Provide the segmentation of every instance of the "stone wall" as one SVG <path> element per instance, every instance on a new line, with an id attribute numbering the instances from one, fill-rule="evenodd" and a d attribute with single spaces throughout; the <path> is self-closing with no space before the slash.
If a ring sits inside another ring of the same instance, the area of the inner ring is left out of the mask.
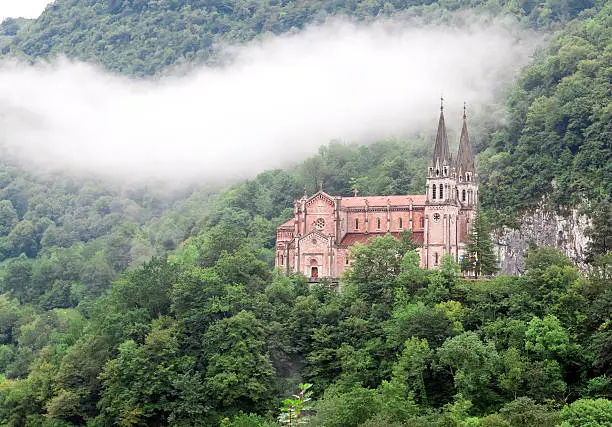
<path id="1" fill-rule="evenodd" d="M 583 232 L 590 223 L 588 217 L 579 214 L 577 208 L 569 209 L 563 213 L 556 212 L 543 202 L 537 208 L 528 214 L 522 216 L 520 229 L 504 228 L 493 233 L 493 237 L 501 267 L 500 273 L 512 275 L 523 274 L 525 269 L 524 255 L 531 242 L 539 246 L 553 246 L 558 248 L 571 258 L 582 270 L 587 269 L 584 260 L 588 239 Z"/>

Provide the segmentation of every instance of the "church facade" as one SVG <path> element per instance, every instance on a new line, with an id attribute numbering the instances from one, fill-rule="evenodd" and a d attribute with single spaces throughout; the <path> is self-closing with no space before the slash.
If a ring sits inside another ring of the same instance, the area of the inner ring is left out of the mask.
<path id="1" fill-rule="evenodd" d="M 444 254 L 451 254 L 458 262 L 465 252 L 466 241 L 475 213 L 478 196 L 477 176 L 468 133 L 465 108 L 458 152 L 455 158 L 450 154 L 445 124 L 443 108 L 441 108 L 433 155 L 427 170 L 425 194 L 358 197 L 356 191 L 354 197 L 342 197 L 328 194 L 321 189 L 309 198 L 306 194 L 294 203 L 294 217 L 277 228 L 275 266 L 289 272 L 300 272 L 313 281 L 326 277 L 336 281 L 350 265 L 350 249 L 355 243 L 366 244 L 369 239 L 379 236 L 392 235 L 399 238 L 404 230 L 412 230 L 413 239 L 421 245 L 419 249 L 422 268 L 437 268 Z"/>

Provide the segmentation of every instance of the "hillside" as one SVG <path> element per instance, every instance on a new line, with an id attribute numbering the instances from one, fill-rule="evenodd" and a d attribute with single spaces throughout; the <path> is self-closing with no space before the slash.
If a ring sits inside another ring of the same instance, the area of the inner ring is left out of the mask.
<path id="1" fill-rule="evenodd" d="M 609 2 L 559 1 L 462 2 L 467 10 L 511 13 L 524 24 L 551 35 L 551 45 L 542 48 L 508 91 L 506 123 L 492 127 L 486 118 L 475 124 L 481 135 L 476 143 L 483 206 L 494 225 L 512 224 L 544 197 L 552 206 L 578 206 L 592 216 L 589 275 L 579 271 L 566 256 L 551 248 L 529 248 L 525 276 L 464 280 L 452 259 L 443 258 L 440 271 L 420 270 L 412 245 L 385 236 L 354 252 L 353 272 L 343 277 L 343 294 L 336 293 L 325 284 L 310 287 L 301 275 L 284 276 L 273 270 L 274 227 L 291 217 L 293 199 L 323 183 L 330 194 L 348 195 L 356 185 L 362 195 L 422 192 L 429 149 L 421 140 L 386 139 L 366 146 L 332 141 L 293 169 L 266 171 L 252 179 L 223 188 L 206 183 L 169 194 L 152 188 L 136 188 L 63 174 L 37 175 L 5 160 L 0 167 L 0 426 L 212 425 L 244 427 L 289 425 L 277 418 L 282 408 L 288 414 L 302 403 L 282 401 L 310 382 L 314 407 L 303 420 L 314 426 L 609 426 L 612 422 L 612 299 L 609 238 L 612 229 L 611 86 L 612 6 Z M 2 23 L 4 57 L 48 58 L 58 54 L 102 64 L 106 69 L 134 76 L 158 76 L 181 64 L 218 63 L 218 46 L 291 31 L 340 13 L 361 21 L 405 12 L 440 18 L 459 6 L 448 2 L 316 1 L 57 0 L 38 20 L 16 27 Z"/>
<path id="2" fill-rule="evenodd" d="M 525 2 L 520 8 L 512 2 L 472 2 L 462 7 L 479 12 L 511 14 L 525 25 L 547 32 L 557 31 L 550 46 L 541 50 L 530 68 L 521 74 L 509 93 L 506 105 L 508 117 L 505 125 L 489 125 L 485 117 L 479 124 L 486 134 L 477 145 L 482 183 L 482 201 L 486 209 L 494 210 L 497 225 L 514 224 L 517 212 L 523 212 L 547 196 L 551 205 L 578 205 L 585 199 L 600 201 L 610 194 L 610 125 L 609 92 L 610 5 L 604 2 L 599 5 L 586 1 L 566 1 L 559 2 Z M 371 20 L 380 15 L 397 18 L 410 13 L 432 21 L 452 19 L 444 10 L 457 7 L 425 2 L 342 2 L 321 0 L 309 2 L 279 1 L 208 2 L 196 1 L 114 1 L 57 0 L 34 22 L 18 27 L 9 22 L 11 33 L 16 32 L 2 51 L 5 56 L 24 56 L 30 59 L 50 58 L 59 54 L 103 65 L 106 69 L 130 75 L 149 76 L 169 72 L 177 66 L 223 61 L 217 55 L 226 43 L 240 43 L 266 35 L 296 31 L 312 22 L 321 22 L 332 15 L 343 15 L 359 21 Z"/>
<path id="3" fill-rule="evenodd" d="M 563 33 L 554 40 L 549 48 L 540 53 L 534 64 L 522 73 L 508 98 L 507 107 L 510 117 L 509 123 L 492 135 L 489 145 L 479 157 L 482 183 L 484 188 L 482 201 L 489 209 L 510 214 L 524 210 L 546 195 L 553 206 L 579 204 L 586 199 L 610 202 L 612 191 L 612 112 L 610 104 L 611 83 L 610 78 L 610 46 L 612 42 L 612 9 L 609 1 L 600 12 L 589 11 L 580 19 L 571 22 Z"/>
<path id="4" fill-rule="evenodd" d="M 405 11 L 433 19 L 445 19 L 445 10 L 457 9 L 459 5 L 441 5 L 431 0 L 399 1 L 314 0 L 310 1 L 265 0 L 217 1 L 189 0 L 56 0 L 33 24 L 21 29 L 9 45 L 3 48 L 2 53 L 30 58 L 47 58 L 62 54 L 72 58 L 100 64 L 112 71 L 140 76 L 149 76 L 164 72 L 168 67 L 203 62 L 214 63 L 220 59 L 219 50 L 226 44 L 242 43 L 269 34 L 279 34 L 298 31 L 310 23 L 320 23 L 330 16 L 343 15 L 359 21 L 367 21 L 379 16 L 392 16 Z M 506 11 L 523 20 L 524 24 L 539 28 L 551 28 L 572 19 L 582 10 L 594 6 L 590 0 L 568 0 L 539 3 L 530 1 L 522 3 L 522 7 L 512 1 L 488 2 L 475 0 L 461 3 L 461 7 L 472 8 L 493 14 Z"/>

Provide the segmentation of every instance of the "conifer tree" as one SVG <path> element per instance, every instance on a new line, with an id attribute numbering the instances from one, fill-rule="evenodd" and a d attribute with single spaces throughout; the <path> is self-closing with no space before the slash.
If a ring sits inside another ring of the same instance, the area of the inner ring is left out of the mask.
<path id="1" fill-rule="evenodd" d="M 471 231 L 468 236 L 467 248 L 467 252 L 461 262 L 462 271 L 473 273 L 475 277 L 482 275 L 491 275 L 497 271 L 497 258 L 494 253 L 490 230 L 486 215 L 478 205 Z"/>

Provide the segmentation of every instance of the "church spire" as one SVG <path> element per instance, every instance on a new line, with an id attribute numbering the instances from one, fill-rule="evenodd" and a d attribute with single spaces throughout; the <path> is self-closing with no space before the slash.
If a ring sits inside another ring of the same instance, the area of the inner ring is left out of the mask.
<path id="1" fill-rule="evenodd" d="M 440 115 L 435 145 L 431 165 L 434 168 L 438 170 L 438 174 L 441 173 L 440 169 L 444 164 L 449 165 L 451 164 L 451 159 L 448 142 L 444 118 L 443 96 L 441 98 Z"/>
<path id="2" fill-rule="evenodd" d="M 474 162 L 474 158 L 472 153 L 471 146 L 468 133 L 467 126 L 466 104 L 464 103 L 463 123 L 459 146 L 456 165 L 456 169 L 458 173 L 463 175 L 467 172 L 474 174 L 475 170 Z"/>

